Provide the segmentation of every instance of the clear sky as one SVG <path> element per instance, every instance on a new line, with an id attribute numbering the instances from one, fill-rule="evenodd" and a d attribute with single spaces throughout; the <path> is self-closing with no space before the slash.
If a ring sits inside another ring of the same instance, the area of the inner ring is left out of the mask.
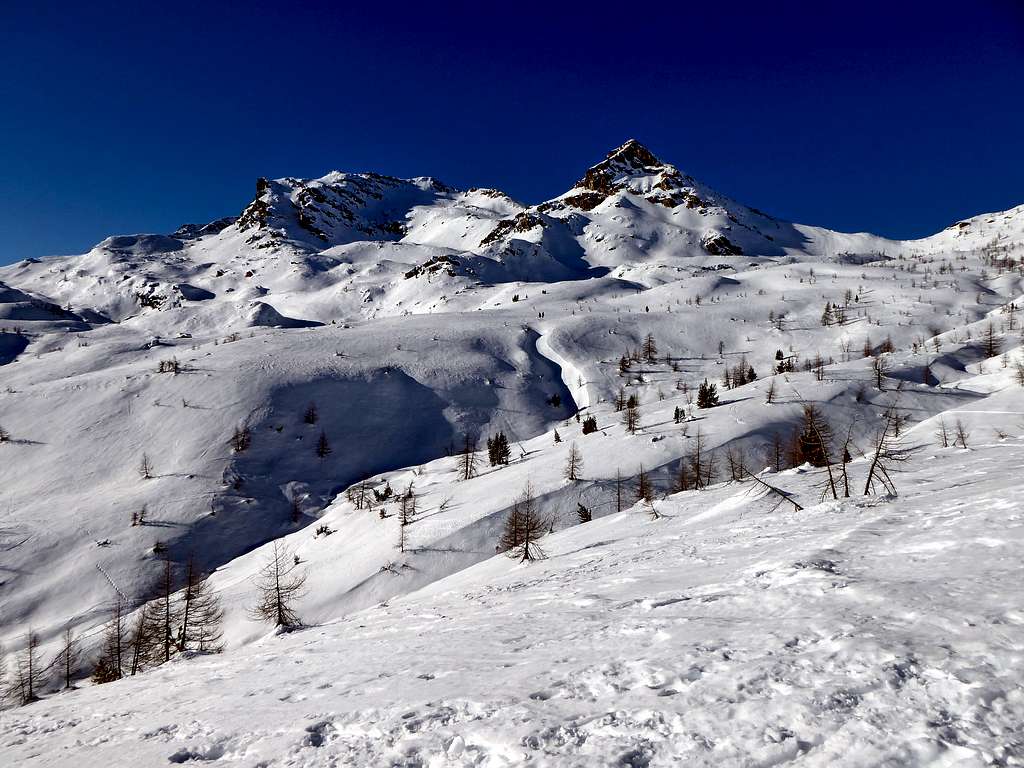
<path id="1" fill-rule="evenodd" d="M 868 230 L 895 237 L 923 237 L 964 216 L 1024 204 L 1024 4 L 1021 0 L 808 2 L 638 3 L 414 3 L 276 2 L 214 3 L 0 2 L 0 264 L 28 256 L 81 252 L 110 233 L 169 232 L 179 225 L 238 213 L 252 196 L 256 176 L 319 176 L 329 170 L 373 170 L 398 176 L 431 175 L 456 186 L 496 186 L 529 203 L 559 194 L 611 148 L 634 136 L 663 158 L 735 199 L 788 219 L 845 230 Z"/>

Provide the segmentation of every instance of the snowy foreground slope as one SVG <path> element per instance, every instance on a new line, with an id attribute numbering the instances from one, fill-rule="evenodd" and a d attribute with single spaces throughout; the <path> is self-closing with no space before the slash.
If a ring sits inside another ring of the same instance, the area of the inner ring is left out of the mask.
<path id="1" fill-rule="evenodd" d="M 1024 692 L 1020 670 L 1024 653 L 1021 559 L 1024 548 L 1024 485 L 1019 472 L 1024 443 L 1019 437 L 963 449 L 922 449 L 902 476 L 900 498 L 869 497 L 786 510 L 745 484 L 680 494 L 656 503 L 658 520 L 643 505 L 545 538 L 548 559 L 523 566 L 496 557 L 404 598 L 288 636 L 270 636 L 238 653 L 176 662 L 139 677 L 65 695 L 2 716 L 0 746 L 10 765 L 159 765 L 181 763 L 240 765 L 744 765 L 1024 765 Z M 791 470 L 777 481 L 812 497 L 811 473 Z"/>
<path id="2" fill-rule="evenodd" d="M 194 760 L 257 765 L 510 764 L 906 765 L 1022 764 L 1021 466 L 1024 460 L 1024 347 L 1022 341 L 1024 207 L 966 219 L 927 239 L 901 242 L 783 222 L 710 189 L 628 141 L 557 198 L 529 207 L 493 189 L 456 190 L 436 180 L 334 172 L 319 179 L 259 179 L 254 199 L 239 215 L 169 233 L 110 237 L 82 256 L 26 260 L 0 270 L 0 633 L 10 680 L 32 633 L 46 667 L 40 702 L 0 711 L 0 763 L 145 765 Z M 205 572 L 224 609 L 224 655 L 173 659 L 124 681 L 94 686 L 89 678 L 116 606 L 132 620 L 158 593 L 166 573 L 177 591 L 189 559 Z M 308 586 L 295 608 L 306 629 L 280 636 L 252 616 L 256 577 L 277 544 L 298 558 Z M 808 405 L 832 426 L 832 459 L 848 451 L 852 498 L 827 502 L 826 471 L 785 457 Z M 549 559 L 522 566 L 495 551 L 504 526 L 527 484 L 550 533 L 540 541 Z M 899 496 L 863 492 L 871 448 L 888 411 L 913 459 L 894 477 Z M 718 465 L 709 489 L 678 491 L 697 447 Z M 52 661 L 69 629 L 82 649 L 68 694 Z M 803 511 L 759 497 L 743 474 L 767 469 L 761 477 L 791 493 Z M 501 431 L 510 439 L 509 463 L 491 467 L 484 442 Z M 699 409 L 694 396 L 705 378 L 719 386 L 720 404 Z M 398 494 L 415 492 L 416 514 L 401 526 Z M 467 437 L 478 440 L 471 478 L 458 454 Z M 639 421 L 631 432 L 616 401 L 632 396 Z M 753 368 L 757 377 L 725 387 L 725 374 Z M 643 476 L 655 502 L 632 507 Z M 564 472 L 572 450 L 582 459 L 575 479 Z"/>

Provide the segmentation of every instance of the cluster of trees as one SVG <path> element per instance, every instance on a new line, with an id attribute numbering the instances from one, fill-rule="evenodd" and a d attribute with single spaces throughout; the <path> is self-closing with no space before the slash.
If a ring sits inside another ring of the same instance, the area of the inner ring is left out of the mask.
<path id="1" fill-rule="evenodd" d="M 476 476 L 476 438 L 467 433 L 464 436 L 462 449 L 459 454 L 459 462 L 458 466 L 461 479 L 468 480 Z"/>
<path id="2" fill-rule="evenodd" d="M 633 363 L 646 362 L 653 365 L 657 362 L 658 350 L 657 344 L 653 334 L 648 333 L 645 337 L 639 348 L 631 350 L 627 349 L 620 358 L 618 364 L 619 372 L 624 375 L 631 367 Z"/>
<path id="3" fill-rule="evenodd" d="M 1000 354 L 1001 348 L 1001 340 L 998 335 L 993 323 L 988 323 L 984 331 L 982 338 L 982 348 L 986 357 L 995 357 Z"/>
<path id="4" fill-rule="evenodd" d="M 627 396 L 625 392 L 625 389 L 620 387 L 616 395 L 614 403 L 614 408 L 616 412 L 621 412 L 625 409 L 627 401 Z"/>
<path id="5" fill-rule="evenodd" d="M 318 423 L 319 417 L 318 409 L 315 403 L 310 402 L 305 410 L 303 414 L 303 423 L 310 425 L 314 425 Z"/>
<path id="6" fill-rule="evenodd" d="M 862 358 L 872 357 L 876 354 L 881 354 L 890 353 L 895 351 L 895 346 L 891 338 L 888 334 L 881 344 L 876 349 L 871 340 L 870 336 L 866 336 L 862 351 Z"/>
<path id="7" fill-rule="evenodd" d="M 777 433 L 772 438 L 766 457 L 770 466 L 776 471 L 806 463 L 825 470 L 822 499 L 830 495 L 834 499 L 851 496 L 851 479 L 847 470 L 856 447 L 853 440 L 854 424 L 850 424 L 840 440 L 834 429 L 817 406 L 805 402 L 800 422 L 786 438 Z M 870 459 L 863 494 L 868 495 L 880 488 L 891 494 L 897 493 L 893 476 L 900 465 L 909 458 L 908 450 L 902 447 L 899 441 L 903 418 L 893 402 L 883 413 L 882 426 L 878 428 L 865 455 Z M 745 472 L 740 458 L 740 469 Z M 731 455 L 730 464 L 735 460 Z"/>
<path id="8" fill-rule="evenodd" d="M 328 456 L 333 453 L 333 449 L 328 438 L 325 431 L 321 430 L 317 439 L 314 450 L 315 454 L 322 462 Z M 319 413 L 318 408 L 315 402 L 310 402 L 307 406 L 303 413 L 302 418 L 303 423 L 307 425 L 316 425 L 319 421 Z"/>
<path id="9" fill-rule="evenodd" d="M 487 438 L 487 444 L 488 458 L 491 466 L 508 465 L 510 458 L 510 446 L 507 437 L 503 431 L 499 431 L 493 438 Z"/>
<path id="10" fill-rule="evenodd" d="M 622 413 L 623 423 L 629 433 L 634 434 L 640 429 L 640 411 L 639 400 L 635 394 L 626 395 L 625 391 L 620 388 L 615 400 L 614 405 L 616 412 Z M 697 394 L 697 406 L 703 409 L 712 408 L 720 405 L 717 386 L 705 379 L 699 387 Z M 589 417 L 584 422 L 583 434 L 586 434 L 597 429 L 596 419 Z M 681 423 L 686 417 L 686 412 L 681 407 L 675 406 L 673 416 L 675 424 Z M 754 375 L 753 368 L 748 368 L 748 372 L 743 376 Z M 692 404 L 689 394 L 687 394 L 687 402 Z M 588 422 L 592 425 L 588 428 Z"/>
<path id="11" fill-rule="evenodd" d="M 715 407 L 719 405 L 719 398 L 716 385 L 705 379 L 698 388 L 697 403 L 698 407 L 702 409 L 706 409 Z"/>
<path id="12" fill-rule="evenodd" d="M 246 451 L 251 445 L 252 439 L 251 431 L 249 427 L 244 425 L 240 427 L 236 427 L 229 441 L 232 450 L 238 453 Z"/>
<path id="13" fill-rule="evenodd" d="M 780 349 L 776 351 L 775 356 L 776 363 L 775 372 L 780 374 L 794 371 L 797 360 L 798 359 L 796 355 L 790 355 L 788 356 Z"/>
<path id="14" fill-rule="evenodd" d="M 723 375 L 723 383 L 726 389 L 730 389 L 750 383 L 756 380 L 757 376 L 753 367 L 749 365 L 745 357 L 742 357 L 739 363 L 732 367 L 726 366 Z"/>
<path id="15" fill-rule="evenodd" d="M 639 402 L 636 396 L 632 394 L 627 397 L 622 408 L 623 416 L 623 422 L 628 432 L 634 434 L 638 431 L 640 424 Z"/>
<path id="16" fill-rule="evenodd" d="M 190 559 L 186 567 L 183 587 L 176 590 L 173 564 L 165 559 L 156 596 L 144 603 L 130 616 L 123 597 L 119 595 L 113 605 L 110 618 L 103 630 L 99 652 L 89 668 L 93 682 L 100 684 L 137 674 L 166 662 L 176 655 L 190 653 L 218 653 L 223 649 L 222 638 L 223 611 L 205 576 Z M 9 673 L 4 654 L 0 647 L 0 697 L 17 705 L 25 705 L 37 700 L 56 683 L 63 689 L 70 689 L 83 671 L 83 654 L 79 640 L 69 626 L 64 631 L 59 651 L 48 663 L 42 659 L 39 636 L 30 629 L 25 637 L 23 646 Z"/>
<path id="17" fill-rule="evenodd" d="M 936 431 L 936 436 L 941 447 L 946 448 L 952 446 L 967 449 L 970 438 L 970 432 L 960 419 L 957 419 L 952 430 L 947 427 L 944 419 L 940 419 L 939 426 Z"/>
<path id="18" fill-rule="evenodd" d="M 407 547 L 407 534 L 406 527 L 415 522 L 418 511 L 418 498 L 411 481 L 405 490 L 396 495 L 388 480 L 381 489 L 374 488 L 365 480 L 346 489 L 346 497 L 358 509 L 373 509 L 379 505 L 381 520 L 389 517 L 386 505 L 389 501 L 397 501 L 397 518 L 399 526 L 397 548 L 404 553 Z M 325 531 L 326 534 L 334 531 Z"/>
<path id="19" fill-rule="evenodd" d="M 833 304 L 827 301 L 821 317 L 821 322 L 822 326 L 841 325 L 846 322 L 846 315 L 845 308 L 838 304 Z"/>
<path id="20" fill-rule="evenodd" d="M 15 657 L 12 670 L 8 679 L 6 658 L 2 647 L 0 647 L 0 703 L 5 701 L 21 706 L 37 701 L 49 683 L 51 673 L 62 668 L 60 655 L 47 665 L 41 659 L 39 647 L 39 638 L 30 628 L 24 639 L 24 646 L 20 654 Z M 70 641 L 73 645 L 72 653 L 77 654 L 77 642 L 70 634 Z M 77 666 L 77 656 L 70 657 L 72 666 Z"/>
<path id="21" fill-rule="evenodd" d="M 358 510 L 365 509 L 372 509 L 377 504 L 383 504 L 392 498 L 394 493 L 389 481 L 385 481 L 384 487 L 378 489 L 372 487 L 367 480 L 363 481 L 348 487 L 346 491 L 347 498 Z"/>
<path id="22" fill-rule="evenodd" d="M 708 448 L 705 434 L 698 428 L 689 449 L 680 460 L 673 483 L 673 491 L 678 492 L 690 490 L 701 490 L 716 482 L 717 472 L 717 463 L 715 453 Z"/>
<path id="23" fill-rule="evenodd" d="M 92 668 L 92 680 L 97 683 L 111 682 L 162 664 L 181 653 L 216 653 L 222 650 L 222 629 L 223 611 L 205 576 L 191 560 L 187 563 L 183 588 L 176 590 L 174 568 L 170 560 L 165 559 L 157 597 L 141 605 L 130 622 L 122 598 L 116 600 L 103 635 L 100 653 Z"/>

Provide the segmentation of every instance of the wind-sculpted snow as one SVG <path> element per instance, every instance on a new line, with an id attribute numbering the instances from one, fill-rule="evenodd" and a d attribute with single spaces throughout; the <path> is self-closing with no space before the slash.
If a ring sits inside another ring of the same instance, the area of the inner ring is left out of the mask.
<path id="1" fill-rule="evenodd" d="M 267 303 L 263 302 L 253 302 L 249 318 L 249 325 L 256 327 L 263 326 L 281 328 L 301 328 L 314 327 L 323 324 L 316 321 L 303 320 L 284 316 Z"/>

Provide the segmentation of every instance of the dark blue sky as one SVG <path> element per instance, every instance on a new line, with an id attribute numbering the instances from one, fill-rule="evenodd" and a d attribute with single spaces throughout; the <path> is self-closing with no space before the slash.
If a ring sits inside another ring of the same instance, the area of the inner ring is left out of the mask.
<path id="1" fill-rule="evenodd" d="M 318 176 L 331 169 L 377 171 L 401 176 L 432 175 L 457 186 L 496 186 L 529 203 L 562 193 L 592 163 L 630 136 L 725 194 L 784 218 L 846 230 L 869 230 L 896 237 L 924 236 L 961 217 L 1024 203 L 1024 1 L 1008 0 L 964 2 L 754 3 L 589 4 L 553 12 L 555 4 L 381 3 L 346 11 L 343 3 L 190 4 L 0 3 L 0 264 L 27 256 L 83 251 L 108 234 L 171 230 L 185 221 L 203 221 L 238 212 L 252 196 L 256 176 Z"/>

